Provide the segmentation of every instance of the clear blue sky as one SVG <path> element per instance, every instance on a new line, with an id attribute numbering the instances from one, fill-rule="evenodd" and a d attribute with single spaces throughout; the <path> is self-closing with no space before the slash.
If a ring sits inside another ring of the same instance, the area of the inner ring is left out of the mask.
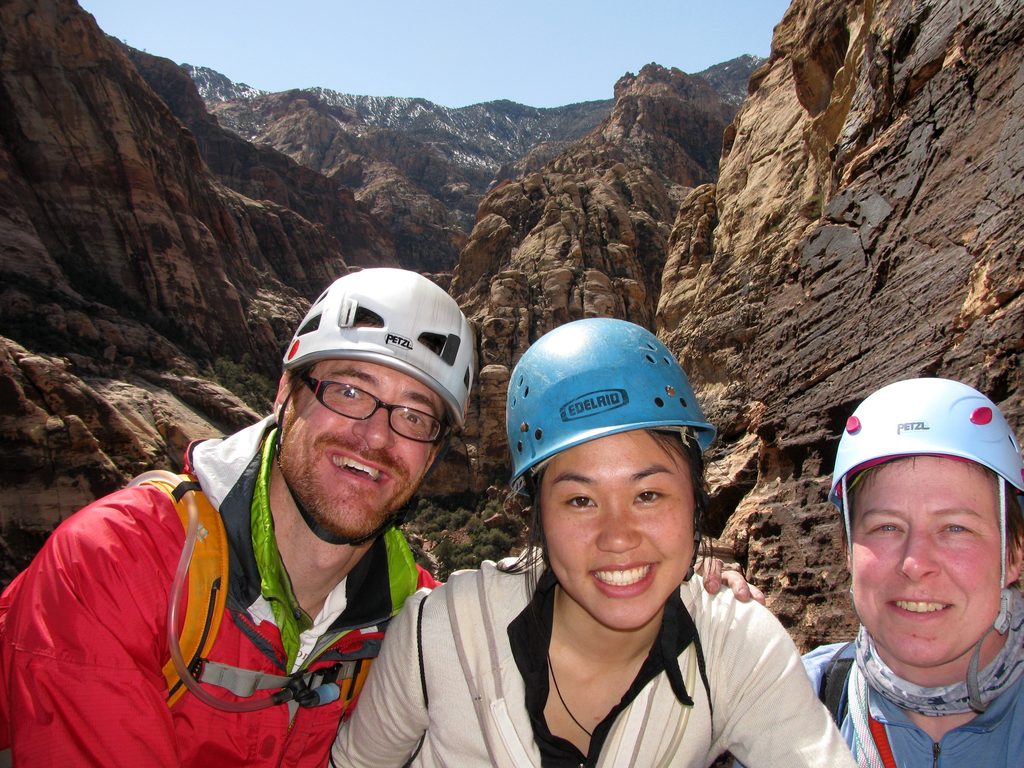
<path id="1" fill-rule="evenodd" d="M 451 108 L 502 98 L 541 108 L 612 97 L 615 80 L 651 62 L 693 73 L 745 53 L 768 56 L 773 28 L 780 20 L 790 0 L 418 0 L 80 0 L 83 8 L 95 16 L 101 29 L 134 47 L 178 62 L 210 67 L 232 79 L 268 91 L 317 86 L 360 95 L 421 97 Z"/>

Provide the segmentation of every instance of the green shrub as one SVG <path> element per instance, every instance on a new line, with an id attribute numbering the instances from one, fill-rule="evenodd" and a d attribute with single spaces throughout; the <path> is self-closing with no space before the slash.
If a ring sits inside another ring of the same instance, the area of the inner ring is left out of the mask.
<path id="1" fill-rule="evenodd" d="M 429 499 L 422 499 L 418 503 L 406 527 L 409 532 L 421 535 L 429 544 L 424 548 L 429 550 L 428 563 L 422 563 L 440 580 L 444 581 L 455 570 L 478 567 L 483 560 L 497 560 L 516 553 L 522 533 L 519 524 L 514 521 L 500 528 L 488 528 L 483 521 L 502 510 L 502 503 L 496 499 L 481 499 L 476 510 L 469 510 L 462 507 L 446 508 Z"/>
<path id="2" fill-rule="evenodd" d="M 246 354 L 240 363 L 224 358 L 217 358 L 213 364 L 213 377 L 221 385 L 236 395 L 258 413 L 266 413 L 270 411 L 276 394 L 276 383 L 255 370 L 250 357 Z"/>

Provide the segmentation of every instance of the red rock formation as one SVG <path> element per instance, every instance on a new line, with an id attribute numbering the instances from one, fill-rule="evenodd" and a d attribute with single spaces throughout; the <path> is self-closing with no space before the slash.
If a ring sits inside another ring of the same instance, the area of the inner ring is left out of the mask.
<path id="1" fill-rule="evenodd" d="M 480 387 L 466 436 L 477 462 L 477 485 L 504 479 L 507 468 L 503 413 L 509 371 L 526 347 L 546 331 L 569 320 L 593 316 L 620 316 L 652 328 L 671 221 L 690 184 L 713 180 L 726 118 L 732 111 L 704 80 L 650 64 L 637 75 L 626 75 L 616 85 L 616 100 L 610 116 L 594 132 L 536 173 L 498 186 L 482 201 L 471 237 L 462 252 L 451 290 L 477 324 L 480 332 Z"/>
<path id="2" fill-rule="evenodd" d="M 0 252 L 0 265 L 8 295 L 0 314 L 14 339 L 60 352 L 73 349 L 99 359 L 132 357 L 135 362 L 169 366 L 175 357 L 187 360 L 250 356 L 266 371 L 276 370 L 280 346 L 272 342 L 280 336 L 258 299 L 266 290 L 280 298 L 287 317 L 301 310 L 300 296 L 286 285 L 299 285 L 311 293 L 346 268 L 336 242 L 315 226 L 283 207 L 245 198 L 215 182 L 201 161 L 194 140 L 84 12 L 70 2 L 7 2 L 1 10 L 3 120 L 0 124 L 0 171 L 6 181 L 0 190 L 0 233 L 6 246 Z M 96 321 L 108 316 L 135 329 L 95 328 Z M 67 322 L 70 311 L 79 311 L 93 324 Z"/>
<path id="3" fill-rule="evenodd" d="M 659 330 L 680 355 L 714 421 L 723 427 L 718 452 L 732 465 L 750 468 L 729 491 L 739 505 L 725 527 L 752 576 L 771 596 L 770 604 L 804 644 L 850 635 L 853 623 L 844 595 L 847 584 L 834 511 L 825 499 L 838 433 L 857 400 L 891 379 L 934 374 L 959 378 L 992 394 L 1019 431 L 1024 431 L 1024 299 L 1024 224 L 1016 213 L 1024 200 L 1020 65 L 1024 57 L 1024 17 L 1004 3 L 862 3 L 845 0 L 796 0 L 775 32 L 771 58 L 751 79 L 750 96 L 729 130 L 718 187 L 695 191 L 676 219 L 658 312 Z"/>
<path id="4" fill-rule="evenodd" d="M 267 147 L 301 164 L 323 184 L 345 185 L 385 229 L 394 244 L 395 257 L 403 267 L 426 272 L 453 269 L 465 237 L 460 224 L 470 219 L 481 194 L 470 189 L 486 184 L 486 171 L 470 179 L 435 147 L 394 130 L 368 126 L 351 110 L 326 103 L 315 92 L 295 90 L 261 96 L 247 101 L 210 104 L 211 111 L 231 126 L 252 125 L 252 147 Z"/>
<path id="5" fill-rule="evenodd" d="M 279 204 L 246 198 L 217 182 L 200 159 L 195 140 L 141 78 L 123 54 L 72 1 L 11 0 L 0 5 L 0 383 L 4 457 L 0 533 L 10 553 L 0 578 L 8 577 L 24 544 L 41 541 L 42 533 L 87 500 L 116 487 L 145 465 L 173 466 L 187 440 L 229 429 L 256 418 L 238 399 L 203 378 L 218 359 L 250 362 L 269 377 L 279 370 L 281 352 L 309 297 L 347 269 L 338 243 L 321 228 Z"/>
<path id="6" fill-rule="evenodd" d="M 218 180 L 231 189 L 252 199 L 271 202 L 295 212 L 313 224 L 320 225 L 337 244 L 347 264 L 351 266 L 398 266 L 399 260 L 391 236 L 367 207 L 357 203 L 352 191 L 339 179 L 330 179 L 268 146 L 252 144 L 220 126 L 215 118 L 208 113 L 192 79 L 178 66 L 168 59 L 157 57 L 129 48 L 123 49 L 146 81 L 165 102 L 177 118 L 189 129 L 196 141 L 203 161 Z M 406 266 L 420 268 L 415 259 L 403 261 Z M 315 294 L 322 286 L 318 285 L 307 287 Z"/>

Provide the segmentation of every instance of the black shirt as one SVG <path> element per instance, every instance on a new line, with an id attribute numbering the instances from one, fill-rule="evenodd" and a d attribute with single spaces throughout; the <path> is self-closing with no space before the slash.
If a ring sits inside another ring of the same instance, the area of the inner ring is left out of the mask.
<path id="1" fill-rule="evenodd" d="M 540 578 L 533 599 L 509 625 L 508 634 L 514 659 L 525 683 L 526 705 L 544 768 L 572 768 L 595 765 L 605 741 L 619 713 L 630 704 L 644 687 L 661 673 L 665 673 L 678 700 L 685 705 L 692 706 L 693 702 L 686 689 L 677 659 L 691 642 L 696 642 L 699 664 L 704 678 L 704 665 L 695 625 L 682 602 L 678 591 L 673 591 L 666 603 L 658 635 L 636 677 L 619 702 L 596 727 L 591 735 L 589 756 L 584 756 L 571 742 L 551 734 L 544 716 L 544 710 L 549 692 L 547 655 L 551 636 L 556 578 L 549 569 Z"/>

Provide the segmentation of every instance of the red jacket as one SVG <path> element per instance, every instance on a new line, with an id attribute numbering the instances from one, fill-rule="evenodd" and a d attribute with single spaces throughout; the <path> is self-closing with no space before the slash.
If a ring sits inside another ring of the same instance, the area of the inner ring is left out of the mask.
<path id="1" fill-rule="evenodd" d="M 166 612 L 171 583 L 184 540 L 184 529 L 167 494 L 155 488 L 130 488 L 100 499 L 66 520 L 51 536 L 29 567 L 12 582 L 0 599 L 0 749 L 12 744 L 15 766 L 107 766 L 323 766 L 343 713 L 342 701 L 314 708 L 298 708 L 292 719 L 285 703 L 245 714 L 216 711 L 188 693 L 169 710 L 162 667 L 170 656 L 166 639 Z M 238 531 L 248 531 L 248 524 L 230 520 L 221 506 L 231 545 L 231 571 L 228 604 L 209 658 L 233 666 L 282 674 L 285 654 L 277 628 L 269 621 L 257 626 L 245 610 L 254 598 L 252 551 Z M 342 658 L 375 657 L 384 628 L 392 612 L 384 542 L 378 539 L 347 580 L 349 605 L 334 626 L 370 627 L 344 635 L 310 669 L 331 665 Z M 434 580 L 420 569 L 419 585 L 434 586 Z M 225 690 L 213 689 L 215 696 L 230 697 Z"/>

